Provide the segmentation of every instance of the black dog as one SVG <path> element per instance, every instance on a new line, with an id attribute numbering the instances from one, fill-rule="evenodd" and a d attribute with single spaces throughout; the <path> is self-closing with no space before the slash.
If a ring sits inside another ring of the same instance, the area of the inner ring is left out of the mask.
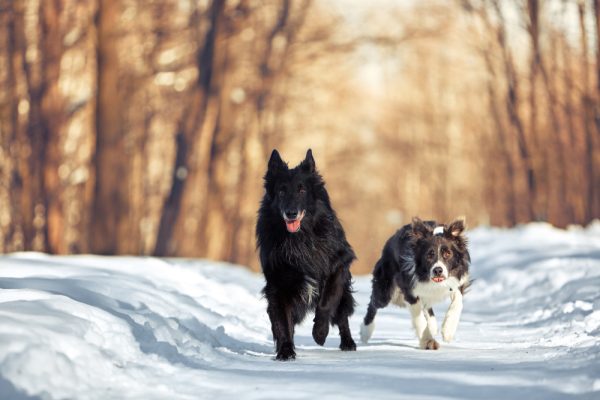
<path id="1" fill-rule="evenodd" d="M 455 334 L 462 309 L 462 296 L 471 283 L 468 276 L 470 260 L 466 239 L 463 235 L 464 223 L 461 219 L 446 225 L 439 225 L 434 221 L 422 221 L 416 217 L 412 223 L 401 228 L 387 242 L 373 272 L 371 300 L 361 328 L 361 340 L 366 343 L 371 336 L 374 328 L 373 321 L 378 309 L 385 307 L 391 302 L 402 307 L 406 306 L 410 309 L 413 325 L 420 340 L 420 348 L 437 350 L 440 346 L 433 337 L 437 334 L 437 324 L 431 306 L 449 297 L 451 302 L 442 327 L 442 335 L 445 341 L 450 342 Z"/>
<path id="2" fill-rule="evenodd" d="M 295 350 L 293 338 L 295 325 L 302 322 L 308 311 L 315 311 L 312 335 L 316 343 L 323 345 L 328 334 L 330 324 L 338 326 L 341 339 L 340 350 L 355 350 L 356 346 L 351 336 L 348 319 L 354 310 L 354 302 L 352 294 L 350 265 L 356 257 L 345 236 L 344 231 L 330 203 L 323 179 L 316 170 L 311 150 L 307 152 L 305 160 L 291 170 L 282 160 L 277 150 L 273 150 L 264 179 L 266 191 L 259 210 L 256 231 L 262 269 L 266 279 L 266 285 L 263 292 L 268 302 L 267 311 L 271 322 L 278 360 L 295 359 Z"/>

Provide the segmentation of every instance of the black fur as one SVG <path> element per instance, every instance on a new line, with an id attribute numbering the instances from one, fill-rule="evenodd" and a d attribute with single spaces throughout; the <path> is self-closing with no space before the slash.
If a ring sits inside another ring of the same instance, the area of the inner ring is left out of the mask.
<path id="1" fill-rule="evenodd" d="M 332 207 L 322 178 L 317 171 L 311 150 L 307 152 L 305 160 L 291 170 L 282 160 L 277 150 L 273 150 L 265 177 L 265 193 L 259 209 L 256 232 L 261 264 L 266 281 L 263 291 L 268 303 L 267 311 L 271 322 L 278 360 L 286 360 L 296 358 L 293 338 L 295 325 L 301 322 L 309 311 L 315 311 L 313 338 L 319 345 L 323 345 L 328 334 L 330 324 L 338 326 L 341 339 L 340 349 L 345 350 L 355 350 L 356 346 L 351 336 L 348 319 L 354 310 L 351 281 L 350 265 L 356 257 L 345 236 L 344 231 Z M 293 233 L 297 226 L 299 230 Z"/>
<path id="2" fill-rule="evenodd" d="M 459 280 L 469 271 L 470 257 L 467 247 L 467 240 L 462 234 L 464 230 L 464 222 L 460 220 L 455 221 L 448 225 L 444 225 L 444 235 L 433 235 L 433 230 L 438 224 L 434 221 L 425 221 L 415 218 L 411 224 L 406 225 L 399 230 L 386 242 L 381 257 L 376 263 L 373 273 L 371 299 L 364 320 L 364 325 L 370 325 L 375 317 L 378 309 L 386 307 L 389 303 L 396 287 L 400 288 L 406 303 L 415 304 L 419 299 L 414 295 L 413 290 L 418 281 L 425 283 L 430 280 L 430 270 L 441 255 L 439 249 L 449 250 L 449 257 L 445 261 L 449 268 L 449 275 Z M 463 294 L 470 285 L 472 281 L 467 281 L 458 288 Z M 429 314 L 433 316 L 433 309 L 428 309 Z"/>

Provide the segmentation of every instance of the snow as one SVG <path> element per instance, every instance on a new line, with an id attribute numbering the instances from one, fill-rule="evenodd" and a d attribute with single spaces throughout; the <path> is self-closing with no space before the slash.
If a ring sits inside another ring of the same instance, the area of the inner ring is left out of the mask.
<path id="1" fill-rule="evenodd" d="M 297 360 L 293 362 L 275 362 L 265 299 L 260 294 L 264 278 L 238 266 L 199 260 L 164 260 L 151 258 L 82 256 L 55 257 L 32 252 L 0 256 L 0 399 L 272 399 L 333 398 L 480 399 L 600 399 L 600 224 L 559 230 L 545 224 L 529 224 L 514 229 L 478 228 L 469 233 L 473 261 L 472 276 L 477 279 L 464 301 L 464 309 L 455 342 L 443 345 L 439 351 L 418 350 L 407 310 L 391 306 L 379 312 L 374 333 L 369 345 L 359 343 L 359 328 L 370 294 L 370 276 L 356 277 L 357 312 L 350 321 L 358 352 L 339 352 L 337 330 L 333 328 L 323 349 L 311 340 L 311 316 L 296 330 Z M 435 311 L 440 323 L 447 305 L 440 305 Z"/>

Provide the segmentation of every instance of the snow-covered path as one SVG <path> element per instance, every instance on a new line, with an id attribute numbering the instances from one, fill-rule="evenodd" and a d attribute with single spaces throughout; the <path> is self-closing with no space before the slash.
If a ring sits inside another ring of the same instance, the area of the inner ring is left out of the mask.
<path id="1" fill-rule="evenodd" d="M 535 399 L 600 398 L 600 223 L 585 229 L 558 230 L 542 224 L 533 224 L 511 230 L 477 229 L 469 233 L 473 258 L 472 274 L 477 280 L 466 298 L 463 316 L 454 344 L 444 344 L 438 352 L 418 350 L 406 310 L 390 306 L 378 314 L 374 336 L 368 345 L 359 344 L 357 352 L 343 353 L 336 349 L 340 342 L 333 328 L 324 349 L 312 342 L 310 318 L 296 332 L 298 360 L 285 363 L 273 361 L 273 350 L 265 301 L 259 297 L 264 278 L 239 267 L 201 261 L 95 256 L 53 257 L 29 253 L 0 256 L 0 399 L 264 399 L 298 398 L 417 399 Z M 357 277 L 355 286 L 358 306 L 350 325 L 356 340 L 370 292 L 370 277 Z M 446 306 L 435 307 L 440 323 Z"/>

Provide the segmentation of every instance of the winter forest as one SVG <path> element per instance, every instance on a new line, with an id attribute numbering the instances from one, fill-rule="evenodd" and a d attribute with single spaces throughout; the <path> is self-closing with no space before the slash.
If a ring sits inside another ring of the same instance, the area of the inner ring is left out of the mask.
<path id="1" fill-rule="evenodd" d="M 116 399 L 151 400 L 243 399 L 598 400 L 600 393 L 600 0 L 0 0 L 0 400 Z M 255 234 L 263 181 L 270 159 L 268 201 L 260 212 L 260 255 Z M 387 239 L 415 216 L 438 223 L 415 222 L 406 235 L 393 235 L 374 271 Z M 345 236 L 314 173 L 313 156 Z M 291 176 L 273 149 L 292 167 L 303 161 L 300 171 Z"/>
<path id="2" fill-rule="evenodd" d="M 349 0 L 0 0 L 0 252 L 31 250 L 59 254 L 84 253 L 200 257 L 258 267 L 254 235 L 257 208 L 263 192 L 262 179 L 271 149 L 276 148 L 295 166 L 310 146 L 359 261 L 353 267 L 355 273 L 369 273 L 387 236 L 414 216 L 444 220 L 464 215 L 470 227 L 485 225 L 508 227 L 531 221 L 546 221 L 558 227 L 588 223 L 600 215 L 600 1 L 572 0 L 353 1 Z"/>

